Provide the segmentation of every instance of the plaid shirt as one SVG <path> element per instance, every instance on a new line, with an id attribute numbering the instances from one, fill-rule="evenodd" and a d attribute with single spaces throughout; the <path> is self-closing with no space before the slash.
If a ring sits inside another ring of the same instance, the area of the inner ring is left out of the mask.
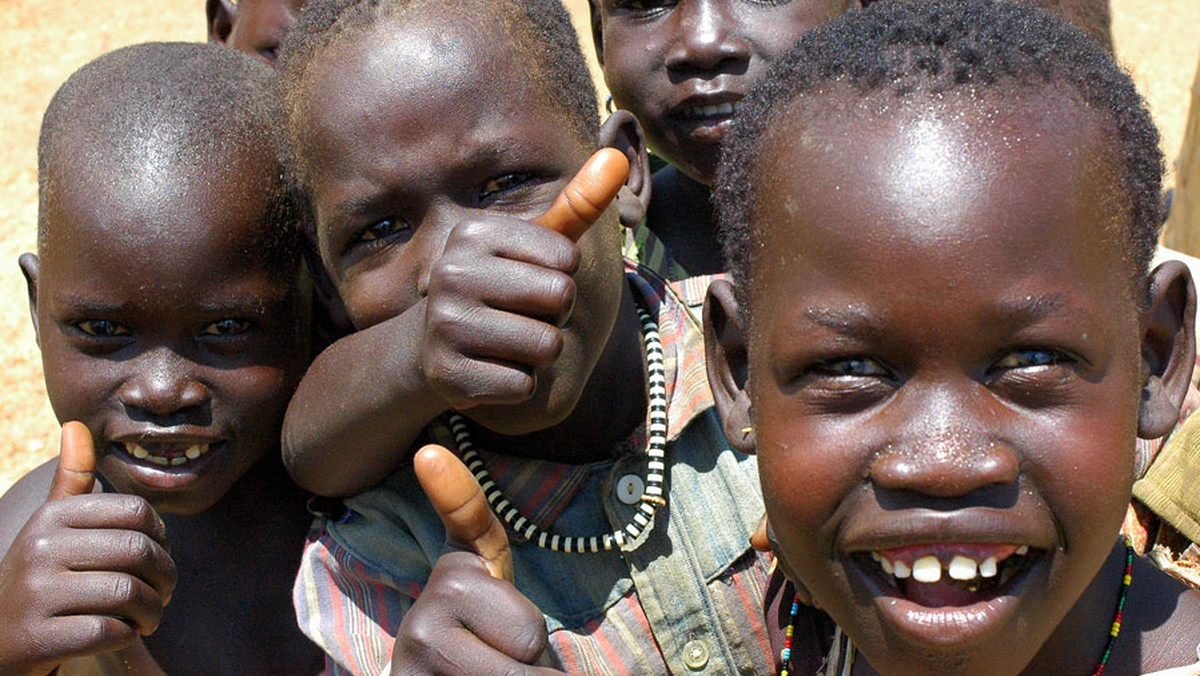
<path id="1" fill-rule="evenodd" d="M 598 674 L 769 674 L 775 666 L 762 615 L 769 557 L 750 550 L 747 539 L 763 513 L 755 460 L 730 450 L 715 415 L 704 371 L 702 336 L 696 321 L 660 278 L 627 263 L 628 280 L 640 301 L 658 318 L 667 374 L 669 491 L 667 507 L 658 511 L 653 527 L 623 550 L 590 554 L 553 552 L 522 541 L 511 530 L 516 586 L 543 611 L 549 632 L 548 662 L 568 672 Z M 442 547 L 445 532 L 409 468 L 393 474 L 382 486 L 345 501 L 346 511 L 336 520 L 318 517 L 306 548 L 294 591 L 301 629 L 326 651 L 331 673 L 378 674 L 389 660 L 400 621 L 423 587 Z M 618 500 L 615 487 L 625 475 L 646 476 L 645 431 L 637 431 L 616 459 L 592 464 L 570 465 L 482 453 L 497 484 L 520 511 L 543 527 L 563 534 L 592 535 L 623 527 L 637 507 Z"/>
<path id="2" fill-rule="evenodd" d="M 725 273 L 701 275 L 692 275 L 679 264 L 661 240 L 643 223 L 626 229 L 623 247 L 623 254 L 626 259 L 633 261 L 664 279 L 675 294 L 684 303 L 698 320 L 702 315 L 702 309 L 709 285 L 713 280 L 723 278 Z"/>

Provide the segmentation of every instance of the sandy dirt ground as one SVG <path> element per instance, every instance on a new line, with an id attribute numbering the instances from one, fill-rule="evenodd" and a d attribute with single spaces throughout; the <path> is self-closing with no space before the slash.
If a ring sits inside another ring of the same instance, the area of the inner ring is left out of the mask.
<path id="1" fill-rule="evenodd" d="M 86 0 L 0 0 L 0 133 L 0 365 L 0 493 L 7 489 L 19 476 L 56 453 L 58 425 L 44 395 L 39 354 L 30 325 L 25 285 L 15 261 L 19 253 L 36 248 L 36 143 L 41 114 L 57 87 L 78 67 L 101 54 L 123 45 L 152 40 L 201 40 L 205 38 L 202 0 L 125 0 L 103 3 Z M 1200 0 L 1163 0 L 1151 4 L 1140 0 L 1113 0 L 1114 28 L 1119 58 L 1132 72 L 1163 131 L 1163 148 L 1169 158 L 1177 158 L 1200 51 Z M 583 26 L 586 0 L 569 0 L 565 2 Z M 585 51 L 590 52 L 590 39 L 584 31 Z"/>

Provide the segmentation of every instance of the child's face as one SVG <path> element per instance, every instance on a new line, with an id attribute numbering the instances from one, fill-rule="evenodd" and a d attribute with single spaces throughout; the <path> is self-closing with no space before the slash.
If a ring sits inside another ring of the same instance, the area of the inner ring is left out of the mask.
<path id="1" fill-rule="evenodd" d="M 307 4 L 307 0 L 238 0 L 235 5 L 228 0 L 218 0 L 215 11 L 224 12 L 228 15 L 228 33 L 221 39 L 219 35 L 213 38 L 233 48 L 256 56 L 272 64 L 276 61 L 278 49 L 287 30 L 295 23 L 302 8 Z"/>
<path id="2" fill-rule="evenodd" d="M 715 175 L 719 141 L 723 138 L 736 106 L 766 69 L 804 33 L 859 4 L 849 0 L 786 0 L 778 3 L 759 0 L 594 0 L 594 29 L 607 86 L 617 107 L 631 111 L 643 125 L 650 149 L 696 181 L 710 185 Z"/>
<path id="3" fill-rule="evenodd" d="M 1025 665 L 1093 578 L 1113 545 L 1130 493 L 1143 368 L 1139 311 L 1131 288 L 1117 175 L 1095 116 L 1076 105 L 1017 98 L 979 102 L 950 96 L 946 105 L 913 111 L 891 99 L 843 107 L 795 104 L 761 143 L 758 254 L 753 272 L 748 385 L 765 499 L 783 560 L 879 670 L 888 673 L 1016 673 Z M 935 584 L 900 578 L 905 567 L 941 575 Z M 950 581 L 951 570 L 962 570 L 967 582 Z"/>
<path id="4" fill-rule="evenodd" d="M 27 254 L 20 261 L 28 277 L 49 397 L 59 420 L 82 420 L 95 436 L 100 471 L 119 491 L 144 496 L 159 510 L 193 514 L 214 505 L 253 464 L 278 450 L 282 415 L 307 362 L 307 300 L 298 281 L 298 258 L 272 251 L 262 244 L 267 199 L 262 168 L 276 165 L 265 151 L 215 167 L 170 166 L 126 171 L 83 161 L 72 167 L 60 167 L 42 213 L 48 233 L 39 260 Z"/>
<path id="5" fill-rule="evenodd" d="M 441 256 L 451 231 L 472 219 L 505 216 L 530 219 L 543 212 L 594 149 L 579 140 L 569 119 L 530 81 L 528 60 L 494 22 L 466 29 L 450 9 L 427 4 L 369 27 L 365 34 L 332 46 L 313 67 L 306 120 L 310 195 L 314 210 L 321 257 L 355 327 L 361 330 L 401 314 L 425 297 L 431 269 Z M 613 209 L 580 239 L 581 262 L 575 276 L 576 304 L 564 328 L 564 345 L 560 358 L 538 375 L 538 392 L 525 409 L 573 406 L 609 336 L 621 295 L 622 275 Z"/>

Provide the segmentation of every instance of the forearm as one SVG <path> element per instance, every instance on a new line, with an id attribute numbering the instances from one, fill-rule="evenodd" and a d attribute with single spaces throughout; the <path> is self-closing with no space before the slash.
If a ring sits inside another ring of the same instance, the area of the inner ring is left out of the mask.
<path id="1" fill-rule="evenodd" d="M 282 440 L 284 460 L 294 480 L 305 489 L 331 497 L 351 495 L 371 487 L 395 470 L 426 426 L 447 408 L 444 402 L 431 391 L 421 372 L 419 353 L 425 306 L 422 301 L 397 317 L 341 339 L 322 352 L 309 369 L 290 403 L 284 423 Z"/>

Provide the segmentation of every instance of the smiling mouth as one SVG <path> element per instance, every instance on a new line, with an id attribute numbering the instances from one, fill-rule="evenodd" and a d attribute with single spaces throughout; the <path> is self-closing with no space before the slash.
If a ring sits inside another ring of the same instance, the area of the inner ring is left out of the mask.
<path id="1" fill-rule="evenodd" d="M 689 120 L 702 120 L 710 118 L 723 118 L 733 115 L 741 106 L 741 101 L 737 101 L 708 105 L 690 106 L 684 109 L 680 112 L 680 116 Z"/>
<path id="2" fill-rule="evenodd" d="M 1026 544 L 958 544 L 916 545 L 854 554 L 864 570 L 869 571 L 910 602 L 926 608 L 959 607 L 984 602 L 1004 593 L 1011 581 L 1027 569 L 1038 553 Z"/>
<path id="3" fill-rule="evenodd" d="M 201 459 L 210 450 L 211 444 L 207 443 L 185 444 L 175 444 L 144 442 L 123 442 L 119 445 L 125 453 L 134 459 L 162 467 L 180 467 Z"/>

